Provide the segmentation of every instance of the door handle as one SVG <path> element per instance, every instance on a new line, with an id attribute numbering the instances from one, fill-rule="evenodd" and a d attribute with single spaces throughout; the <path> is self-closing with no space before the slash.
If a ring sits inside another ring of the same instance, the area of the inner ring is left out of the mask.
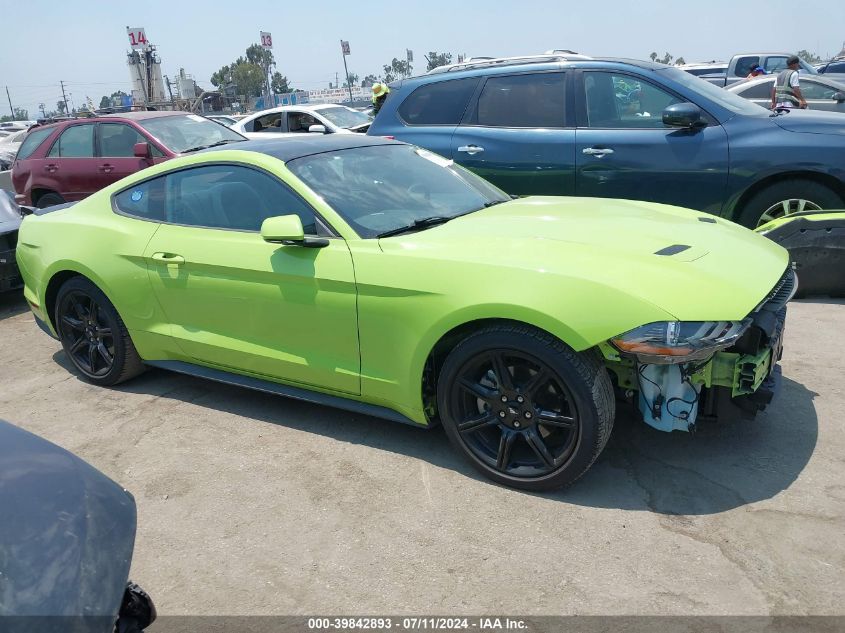
<path id="1" fill-rule="evenodd" d="M 170 266 L 177 266 L 185 263 L 184 257 L 176 254 L 159 252 L 153 254 L 150 258 L 154 261 L 164 263 Z"/>
<path id="2" fill-rule="evenodd" d="M 54 164 L 49 164 L 44 167 L 44 170 L 50 173 L 54 173 L 58 170 L 58 166 Z"/>
<path id="3" fill-rule="evenodd" d="M 479 146 L 473 145 L 467 145 L 465 146 L 461 146 L 457 148 L 457 151 L 467 153 L 471 155 L 478 153 L 484 152 L 484 148 Z"/>
<path id="4" fill-rule="evenodd" d="M 105 173 L 111 173 L 114 169 L 113 165 L 109 164 L 104 164 L 99 167 L 99 171 Z"/>
<path id="5" fill-rule="evenodd" d="M 604 148 L 594 148 L 586 148 L 582 150 L 582 153 L 586 155 L 591 155 L 596 157 L 601 158 L 606 155 L 614 154 L 614 149 Z"/>

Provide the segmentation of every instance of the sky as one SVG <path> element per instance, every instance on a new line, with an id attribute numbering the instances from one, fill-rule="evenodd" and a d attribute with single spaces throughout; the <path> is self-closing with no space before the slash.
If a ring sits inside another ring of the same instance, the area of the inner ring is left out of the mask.
<path id="1" fill-rule="evenodd" d="M 259 30 L 272 32 L 277 69 L 299 90 L 325 88 L 344 72 L 339 40 L 350 41 L 349 70 L 361 76 L 381 73 L 381 66 L 412 49 L 417 73 L 425 70 L 424 53 L 432 51 L 491 56 L 523 55 L 561 47 L 594 56 L 617 56 L 646 59 L 652 51 L 684 57 L 687 62 L 726 59 L 739 52 L 809 50 L 822 56 L 839 53 L 845 39 L 845 2 L 829 0 L 739 2 L 735 0 L 709 0 L 705 2 L 631 1 L 573 2 L 545 0 L 459 0 L 454 2 L 431 0 L 322 0 L 318 2 L 281 2 L 277 0 L 220 1 L 146 0 L 93 3 L 42 0 L 35 14 L 31 4 L 13 0 L 0 1 L 0 115 L 11 114 L 3 87 L 8 86 L 13 106 L 27 109 L 34 119 L 41 101 L 51 110 L 61 96 L 60 80 L 65 82 L 70 101 L 79 107 L 89 96 L 97 106 L 102 95 L 131 89 L 125 54 L 129 50 L 126 27 L 144 27 L 149 41 L 157 46 L 163 73 L 173 78 L 182 67 L 204 88 L 210 88 L 210 74 L 244 54 L 245 48 L 259 40 Z"/>

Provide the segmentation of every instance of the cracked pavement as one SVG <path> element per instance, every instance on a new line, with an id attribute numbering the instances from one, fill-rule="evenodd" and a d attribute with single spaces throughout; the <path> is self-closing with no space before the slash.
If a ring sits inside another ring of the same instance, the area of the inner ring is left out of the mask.
<path id="1" fill-rule="evenodd" d="M 625 415 L 618 419 L 608 447 L 584 479 L 569 490 L 543 495 L 512 491 L 482 480 L 450 447 L 441 429 L 428 431 L 156 370 L 115 389 L 96 388 L 71 375 L 59 345 L 38 330 L 18 293 L 0 295 L 0 417 L 36 433 L 76 453 L 134 493 L 140 517 L 131 577 L 152 594 L 160 614 L 449 614 L 514 613 L 528 615 L 585 614 L 842 615 L 845 602 L 845 387 L 843 383 L 845 301 L 793 302 L 787 319 L 782 389 L 770 409 L 755 420 L 703 426 L 695 436 L 659 433 Z"/>

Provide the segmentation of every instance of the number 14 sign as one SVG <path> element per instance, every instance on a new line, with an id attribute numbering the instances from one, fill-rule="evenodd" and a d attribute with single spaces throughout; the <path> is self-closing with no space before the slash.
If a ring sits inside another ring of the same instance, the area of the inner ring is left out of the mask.
<path id="1" fill-rule="evenodd" d="M 127 26 L 127 32 L 131 49 L 142 49 L 146 47 L 148 43 L 145 33 L 145 29 L 141 27 L 132 28 Z"/>

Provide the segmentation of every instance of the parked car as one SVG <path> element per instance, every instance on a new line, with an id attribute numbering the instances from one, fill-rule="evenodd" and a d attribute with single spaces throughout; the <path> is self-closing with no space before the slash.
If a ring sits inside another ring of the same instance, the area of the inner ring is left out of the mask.
<path id="1" fill-rule="evenodd" d="M 750 227 L 799 208 L 845 208 L 845 132 L 838 114 L 802 111 L 771 116 L 772 112 L 674 67 L 647 62 L 611 59 L 572 59 L 564 56 L 540 56 L 522 61 L 494 60 L 467 65 L 453 71 L 412 78 L 391 84 L 391 93 L 367 134 L 391 137 L 428 148 L 470 169 L 513 195 L 571 195 L 642 200 L 688 207 L 728 218 Z"/>
<path id="2" fill-rule="evenodd" d="M 12 178 L 17 195 L 16 200 L 21 204 L 43 207 L 81 199 L 126 176 L 178 155 L 195 151 L 211 146 L 246 140 L 242 135 L 203 117 L 182 112 L 152 111 L 114 114 L 90 118 L 76 118 L 31 129 L 18 151 L 12 170 Z"/>
<path id="3" fill-rule="evenodd" d="M 800 78 L 800 90 L 807 102 L 810 109 L 845 113 L 845 84 L 834 81 L 823 75 Z M 771 108 L 771 93 L 776 79 L 770 76 L 742 82 L 729 86 L 728 90 L 765 108 Z"/>
<path id="4" fill-rule="evenodd" d="M 715 73 L 704 73 L 701 78 L 720 87 L 730 86 L 747 78 L 752 69 L 758 66 L 762 67 L 768 74 L 777 74 L 786 68 L 786 61 L 793 54 L 789 53 L 746 53 L 733 56 L 727 63 L 726 71 Z M 801 58 L 799 71 L 802 75 L 817 75 L 817 69 Z M 679 66 L 684 70 L 691 71 L 685 66 Z"/>
<path id="5" fill-rule="evenodd" d="M 89 633 L 133 633 L 144 630 L 156 617 L 155 607 L 147 594 L 128 579 L 136 532 L 136 506 L 131 494 L 75 455 L 27 431 L 0 420 L 0 508 L 0 560 L 3 564 L 0 579 L 0 619 L 4 633 L 28 633 L 34 631 L 75 631 Z"/>
<path id="6" fill-rule="evenodd" d="M 23 283 L 16 261 L 16 254 L 18 231 L 24 214 L 19 206 L 14 202 L 12 194 L 0 189 L 0 293 L 22 287 Z"/>
<path id="7" fill-rule="evenodd" d="M 845 57 L 836 57 L 829 61 L 814 65 L 814 67 L 818 73 L 841 83 L 845 83 Z"/>
<path id="8" fill-rule="evenodd" d="M 784 306 L 796 286 L 786 251 L 757 233 L 700 212 L 633 201 L 537 197 L 514 199 L 475 175 L 429 151 L 387 139 L 341 134 L 280 141 L 253 141 L 177 159 L 125 179 L 66 209 L 38 211 L 23 221 L 18 255 L 25 282 L 25 296 L 42 328 L 60 340 L 73 368 L 93 384 L 113 385 L 132 378 L 150 365 L 426 427 L 442 422 L 451 440 L 482 473 L 501 483 L 533 490 L 569 484 L 586 471 L 607 442 L 614 420 L 614 390 L 636 392 L 643 418 L 657 429 L 689 431 L 703 418 L 737 408 L 754 414 L 771 399 L 781 347 Z"/>
<path id="9" fill-rule="evenodd" d="M 265 138 L 269 135 L 294 136 L 305 133 L 366 133 L 372 118 L 363 113 L 342 105 L 325 104 L 317 105 L 282 106 L 257 112 L 239 121 L 231 128 L 253 140 Z"/>
<path id="10" fill-rule="evenodd" d="M 230 127 L 237 123 L 237 119 L 233 117 L 224 115 L 208 115 L 207 113 L 206 118 L 221 124 L 225 126 Z"/>
<path id="11" fill-rule="evenodd" d="M 5 137 L 0 138 L 0 171 L 5 171 L 10 169 L 19 148 L 23 140 L 27 133 L 28 129 L 24 129 L 13 132 Z"/>
<path id="12" fill-rule="evenodd" d="M 726 77 L 728 66 L 728 62 L 720 62 L 712 61 L 710 62 L 683 64 L 675 66 L 688 73 L 706 80 L 716 80 L 716 82 L 722 80 Z"/>

